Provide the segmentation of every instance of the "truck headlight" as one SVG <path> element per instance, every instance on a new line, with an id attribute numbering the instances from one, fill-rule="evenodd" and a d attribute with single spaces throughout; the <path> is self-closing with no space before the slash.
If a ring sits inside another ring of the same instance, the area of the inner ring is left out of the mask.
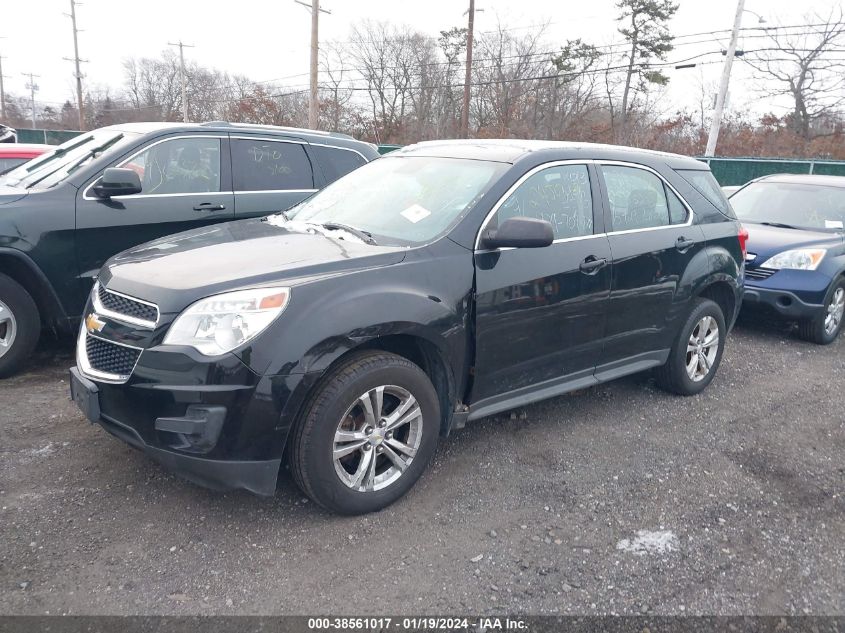
<path id="1" fill-rule="evenodd" d="M 821 262 L 826 253 L 826 249 L 797 249 L 782 252 L 772 257 L 762 264 L 762 268 L 783 269 L 815 270 Z"/>
<path id="2" fill-rule="evenodd" d="M 201 353 L 210 356 L 218 355 L 232 350 L 254 337 L 269 326 L 284 310 L 290 298 L 290 289 L 276 287 L 238 291 L 215 295 L 197 301 L 182 312 L 171 326 L 163 342 L 172 345 L 185 345 L 193 347 Z"/>

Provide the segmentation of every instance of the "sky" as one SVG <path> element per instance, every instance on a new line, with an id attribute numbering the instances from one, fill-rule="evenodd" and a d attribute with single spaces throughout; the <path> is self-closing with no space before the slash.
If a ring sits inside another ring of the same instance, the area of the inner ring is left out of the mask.
<path id="1" fill-rule="evenodd" d="M 77 7 L 80 52 L 85 84 L 118 87 L 122 80 L 122 60 L 128 57 L 158 56 L 172 42 L 180 40 L 195 47 L 185 49 L 186 56 L 204 66 L 244 75 L 261 82 L 279 79 L 282 85 L 304 89 L 308 82 L 310 10 L 290 0 L 145 0 L 136 3 L 119 0 L 82 0 Z M 39 89 L 35 96 L 39 104 L 58 106 L 67 99 L 76 100 L 72 62 L 62 59 L 73 55 L 69 0 L 0 0 L 0 51 L 7 94 L 28 95 L 24 73 L 35 73 Z M 549 50 L 568 39 L 579 38 L 601 46 L 618 41 L 615 0 L 477 0 L 477 31 L 494 30 L 498 22 L 518 35 L 542 28 Z M 465 26 L 468 0 L 321 0 L 321 6 L 332 12 L 321 16 L 320 39 L 345 42 L 351 25 L 366 18 L 408 25 L 433 36 L 453 26 Z M 728 34 L 693 36 L 699 33 L 730 30 L 736 9 L 736 0 L 680 0 L 680 7 L 670 25 L 674 35 L 681 36 L 667 59 L 674 62 L 727 47 Z M 722 70 L 721 53 L 700 56 L 695 62 L 708 62 L 691 69 L 667 71 L 671 81 L 666 92 L 666 110 L 698 106 L 702 85 L 714 92 Z M 806 13 L 826 13 L 841 0 L 746 0 L 743 27 L 763 26 L 804 24 Z M 782 114 L 788 103 L 761 101 L 754 89 L 756 81 L 749 67 L 735 62 L 728 107 Z M 740 40 L 740 48 L 753 48 L 761 39 Z"/>

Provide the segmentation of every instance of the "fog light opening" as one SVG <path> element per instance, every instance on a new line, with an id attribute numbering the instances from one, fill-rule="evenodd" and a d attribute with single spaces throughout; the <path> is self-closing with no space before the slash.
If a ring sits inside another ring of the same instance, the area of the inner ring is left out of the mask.
<path id="1" fill-rule="evenodd" d="M 779 306 L 786 308 L 791 306 L 792 304 L 792 298 L 788 296 L 782 296 L 778 298 L 777 302 Z"/>

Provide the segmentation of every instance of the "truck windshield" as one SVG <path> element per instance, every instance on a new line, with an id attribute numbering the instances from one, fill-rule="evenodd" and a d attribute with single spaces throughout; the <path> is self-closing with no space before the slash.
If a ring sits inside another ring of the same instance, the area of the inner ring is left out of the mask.
<path id="1" fill-rule="evenodd" d="M 112 152 L 138 136 L 137 134 L 110 129 L 104 129 L 81 135 L 70 140 L 55 149 L 0 176 L 0 185 L 19 187 L 33 189 L 45 189 L 55 186 L 89 161 L 107 152 Z"/>
<path id="2" fill-rule="evenodd" d="M 379 159 L 350 173 L 286 213 L 271 217 L 269 221 L 280 224 L 286 222 L 285 217 L 300 222 L 321 226 L 330 230 L 348 230 L 371 237 L 379 243 L 417 244 L 430 242 L 449 228 L 477 201 L 510 165 L 496 162 L 421 156 L 393 156 Z"/>

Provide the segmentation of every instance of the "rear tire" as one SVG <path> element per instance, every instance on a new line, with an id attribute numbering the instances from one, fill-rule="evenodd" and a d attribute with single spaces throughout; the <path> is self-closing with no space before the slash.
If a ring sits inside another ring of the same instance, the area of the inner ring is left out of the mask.
<path id="1" fill-rule="evenodd" d="M 663 389 L 677 394 L 686 396 L 698 394 L 707 387 L 715 375 L 721 360 L 727 333 L 724 315 L 719 305 L 710 299 L 696 298 L 693 308 L 673 344 L 667 362 L 655 370 L 656 383 Z"/>
<path id="2" fill-rule="evenodd" d="M 845 309 L 845 280 L 839 279 L 831 285 L 825 298 L 824 309 L 822 313 L 813 319 L 804 320 L 799 322 L 798 327 L 799 336 L 804 340 L 821 345 L 828 345 L 835 341 L 841 332 L 845 321 L 842 314 Z"/>
<path id="3" fill-rule="evenodd" d="M 419 478 L 433 455 L 439 438 L 440 410 L 437 394 L 430 380 L 420 368 L 403 357 L 385 352 L 372 351 L 353 355 L 330 373 L 307 404 L 290 440 L 290 467 L 295 482 L 311 499 L 328 510 L 343 514 L 361 514 L 380 510 L 403 496 Z"/>
<path id="4" fill-rule="evenodd" d="M 0 274 L 0 378 L 11 376 L 23 367 L 37 344 L 41 329 L 40 316 L 35 302 L 26 290 L 14 280 L 6 275 Z"/>

